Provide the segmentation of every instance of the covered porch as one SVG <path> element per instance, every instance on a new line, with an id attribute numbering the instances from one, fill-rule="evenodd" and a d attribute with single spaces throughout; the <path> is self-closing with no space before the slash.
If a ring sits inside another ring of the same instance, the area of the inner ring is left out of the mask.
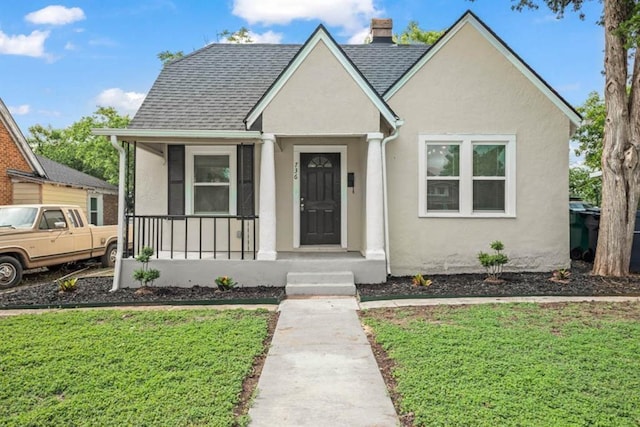
<path id="1" fill-rule="evenodd" d="M 132 278 L 133 271 L 141 266 L 134 258 L 144 246 L 153 248 L 152 268 L 160 269 L 161 277 L 153 284 L 159 286 L 214 286 L 214 279 L 219 276 L 231 276 L 243 286 L 285 286 L 288 272 L 310 273 L 351 272 L 356 283 L 374 283 L 386 280 L 386 254 L 384 243 L 382 145 L 383 133 L 373 132 L 363 135 L 279 136 L 250 131 L 219 132 L 215 131 L 156 131 L 112 129 L 102 131 L 111 135 L 113 145 L 120 151 L 121 163 L 120 195 L 122 200 L 120 218 L 121 240 L 113 288 L 139 286 Z M 298 232 L 305 201 L 300 195 L 300 183 L 295 175 L 296 163 L 288 156 L 295 150 L 293 159 L 300 162 L 299 152 L 338 152 L 342 166 L 339 170 L 339 240 L 331 244 L 307 244 Z M 213 147 L 213 153 L 228 151 L 231 174 L 228 196 L 229 211 L 221 213 L 204 213 L 196 211 L 198 186 L 192 182 L 176 192 L 176 177 L 170 167 L 176 160 L 171 153 L 176 146 L 184 146 L 182 153 L 204 147 Z M 347 176 L 355 164 L 360 202 L 353 204 L 353 179 Z M 182 203 L 182 210 L 175 211 L 176 200 Z M 360 151 L 351 156 L 352 145 Z M 242 161 L 241 156 L 250 156 L 250 161 Z M 346 138 L 353 142 L 340 144 Z M 327 144 L 318 148 L 320 140 Z M 290 170 L 282 169 L 285 162 Z M 351 157 L 348 164 L 347 150 Z"/>

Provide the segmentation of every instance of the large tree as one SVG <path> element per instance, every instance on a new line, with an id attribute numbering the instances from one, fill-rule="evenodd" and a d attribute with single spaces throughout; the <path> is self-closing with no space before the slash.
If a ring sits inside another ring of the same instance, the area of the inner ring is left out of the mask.
<path id="1" fill-rule="evenodd" d="M 55 129 L 50 126 L 34 125 L 29 128 L 30 135 L 27 140 L 36 153 L 48 158 L 116 185 L 118 184 L 119 158 L 117 152 L 106 137 L 93 135 L 90 129 L 97 128 L 125 128 L 131 120 L 128 115 L 119 115 L 113 107 L 99 107 L 93 115 L 84 117 L 64 129 Z"/>
<path id="2" fill-rule="evenodd" d="M 419 27 L 419 23 L 416 21 L 410 21 L 405 29 L 399 34 L 394 34 L 393 39 L 396 44 L 424 44 L 433 45 L 444 33 L 444 31 L 426 30 Z"/>
<path id="3" fill-rule="evenodd" d="M 602 23 L 605 35 L 605 84 L 604 93 L 606 112 L 601 162 L 602 178 L 602 211 L 596 257 L 594 263 L 593 273 L 597 275 L 620 276 L 628 275 L 638 201 L 640 194 L 640 59 L 636 54 L 639 42 L 640 18 L 640 0 L 599 0 L 603 5 Z M 586 0 L 512 0 L 514 10 L 534 9 L 544 4 L 560 17 L 569 9 L 580 12 Z"/>

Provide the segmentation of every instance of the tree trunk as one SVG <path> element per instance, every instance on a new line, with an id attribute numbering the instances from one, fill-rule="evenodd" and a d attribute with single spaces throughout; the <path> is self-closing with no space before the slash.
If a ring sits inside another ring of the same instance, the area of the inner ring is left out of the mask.
<path id="1" fill-rule="evenodd" d="M 636 57 L 633 69 L 632 90 L 630 95 L 627 94 L 628 72 L 626 37 L 618 31 L 620 25 L 631 17 L 635 0 L 604 0 L 605 48 L 605 101 L 607 108 L 603 145 L 602 162 L 602 208 L 596 257 L 594 263 L 593 274 L 607 276 L 628 276 L 639 193 L 639 174 L 640 168 L 638 162 L 640 145 L 638 127 L 640 110 L 639 105 L 640 94 L 636 93 L 639 63 Z"/>

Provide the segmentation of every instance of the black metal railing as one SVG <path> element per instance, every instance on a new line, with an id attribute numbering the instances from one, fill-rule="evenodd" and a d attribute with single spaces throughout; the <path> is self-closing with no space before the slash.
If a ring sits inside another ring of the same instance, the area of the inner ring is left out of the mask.
<path id="1" fill-rule="evenodd" d="M 226 255 L 226 259 L 232 259 L 232 254 L 242 260 L 249 258 L 256 259 L 256 228 L 257 216 L 240 216 L 228 215 L 216 216 L 194 215 L 126 215 L 125 248 L 129 248 L 124 258 L 135 257 L 144 246 L 153 248 L 158 259 L 167 257 L 171 259 L 182 257 L 188 260 L 188 255 L 197 253 L 199 260 L 203 258 L 203 253 L 212 255 L 214 259 Z"/>

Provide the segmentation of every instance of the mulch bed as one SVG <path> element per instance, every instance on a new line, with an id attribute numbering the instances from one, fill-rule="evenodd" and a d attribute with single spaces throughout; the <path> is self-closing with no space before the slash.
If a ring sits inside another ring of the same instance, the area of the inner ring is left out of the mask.
<path id="1" fill-rule="evenodd" d="M 497 284 L 485 282 L 485 274 L 434 275 L 426 277 L 433 282 L 429 287 L 414 287 L 411 277 L 392 277 L 384 284 L 364 284 L 356 286 L 362 300 L 402 298 L 455 297 L 474 296 L 591 295 L 640 296 L 640 274 L 624 278 L 606 278 L 590 275 L 591 264 L 574 261 L 568 283 L 562 283 L 550 280 L 552 273 L 505 273 L 502 277 L 505 283 Z M 123 304 L 203 303 L 248 302 L 279 302 L 284 296 L 284 287 L 237 287 L 229 291 L 220 291 L 215 288 L 205 287 L 180 288 L 176 287 L 158 287 L 142 293 L 128 287 L 111 293 L 112 278 L 79 278 L 77 289 L 72 292 L 59 292 L 56 284 L 50 282 L 24 285 L 0 293 L 0 308 L 39 306 L 57 306 Z"/>
<path id="2" fill-rule="evenodd" d="M 196 303 L 255 302 L 271 301 L 276 302 L 283 298 L 285 290 L 281 287 L 238 287 L 228 291 L 220 291 L 216 288 L 200 287 L 181 288 L 177 287 L 160 287 L 150 288 L 145 292 L 140 292 L 132 288 L 126 288 L 111 292 L 112 278 L 108 277 L 78 279 L 77 290 L 70 292 L 59 292 L 57 284 L 47 283 L 19 287 L 0 293 L 0 308 L 9 308 L 19 306 L 57 306 L 121 304 L 126 305 L 159 304 L 175 302 L 184 304 Z"/>
<path id="3" fill-rule="evenodd" d="M 400 298 L 459 297 L 472 296 L 476 297 L 503 296 L 541 296 L 548 295 L 571 296 L 640 296 L 640 275 L 634 275 L 623 278 L 592 276 L 590 272 L 593 265 L 585 262 L 573 261 L 571 273 L 566 283 L 552 280 L 552 273 L 504 273 L 501 277 L 504 283 L 492 283 L 485 281 L 486 275 L 482 274 L 436 275 L 425 276 L 433 282 L 428 286 L 413 286 L 412 277 L 391 277 L 386 283 L 376 284 L 358 285 L 358 289 L 361 299 L 366 300 Z"/>

